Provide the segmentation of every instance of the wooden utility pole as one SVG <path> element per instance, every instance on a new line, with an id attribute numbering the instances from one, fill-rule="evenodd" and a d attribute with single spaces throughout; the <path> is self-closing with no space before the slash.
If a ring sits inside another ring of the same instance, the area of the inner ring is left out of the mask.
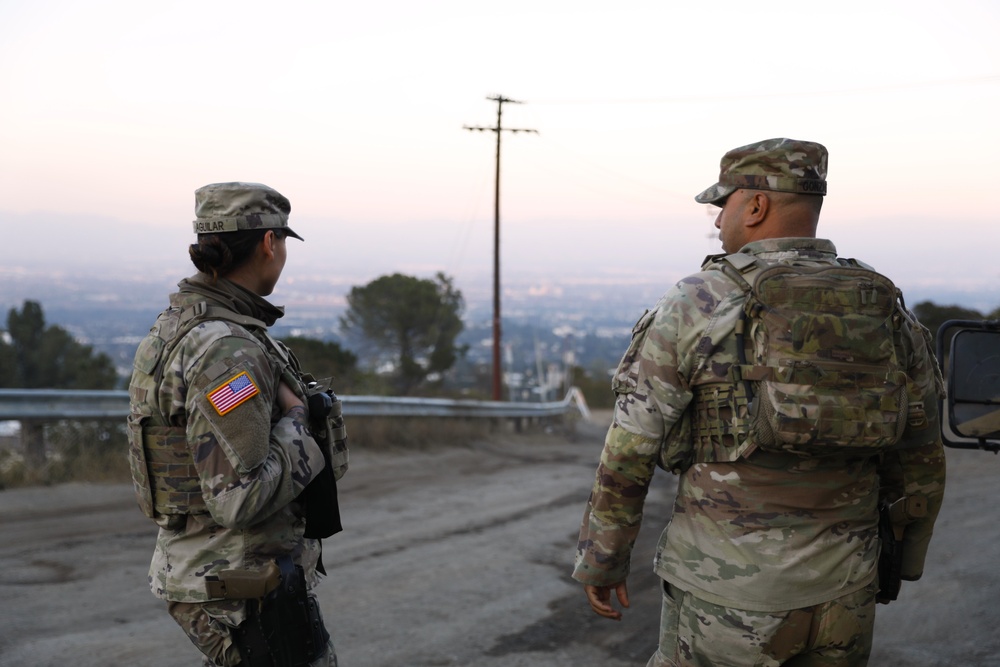
<path id="1" fill-rule="evenodd" d="M 501 332 L 500 289 L 500 171 L 501 137 L 501 131 L 538 133 L 532 129 L 503 128 L 501 124 L 503 103 L 509 103 L 520 104 L 520 102 L 498 95 L 486 98 L 497 103 L 497 119 L 495 127 L 470 126 L 464 126 L 464 129 L 472 131 L 490 131 L 496 134 L 495 198 L 494 207 L 494 248 L 493 315 L 492 384 L 492 398 L 496 401 L 502 400 Z"/>

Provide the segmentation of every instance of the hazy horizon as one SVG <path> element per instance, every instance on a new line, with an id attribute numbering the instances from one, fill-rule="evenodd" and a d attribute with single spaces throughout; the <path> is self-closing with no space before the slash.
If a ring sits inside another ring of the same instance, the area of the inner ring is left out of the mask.
<path id="1" fill-rule="evenodd" d="M 157 299 L 148 307 L 157 311 L 180 279 L 196 272 L 185 252 L 193 237 L 187 220 L 179 221 L 175 228 L 149 227 L 94 215 L 80 221 L 69 215 L 40 213 L 11 215 L 0 210 L 0 219 L 12 221 L 20 239 L 32 239 L 31 229 L 45 238 L 25 244 L 0 244 L 0 278 L 4 286 L 0 299 L 9 308 L 63 286 L 69 299 L 107 304 L 130 302 L 129 293 L 142 285 L 142 293 Z M 571 244 L 554 253 L 552 244 L 514 233 L 502 244 L 501 283 L 504 293 L 502 312 L 515 313 L 520 301 L 543 300 L 569 312 L 575 308 L 572 299 L 580 300 L 580 309 L 592 309 L 586 294 L 614 299 L 640 309 L 648 307 L 679 278 L 696 270 L 706 255 L 720 252 L 718 240 L 708 235 L 715 230 L 707 219 L 690 222 L 674 244 L 666 230 L 657 231 L 661 241 L 629 248 L 627 255 L 579 253 Z M 292 217 L 293 227 L 305 236 L 306 242 L 289 241 L 289 260 L 272 300 L 291 306 L 343 308 L 350 287 L 363 285 L 381 275 L 398 272 L 430 279 L 438 270 L 453 278 L 472 310 L 490 310 L 492 296 L 492 254 L 482 257 L 463 256 L 456 260 L 451 249 L 431 244 L 438 251 L 414 258 L 411 240 L 398 236 L 386 243 L 384 234 L 346 227 L 342 247 L 322 241 L 315 224 Z M 954 247 L 955 253 L 928 252 L 911 253 L 911 262 L 899 263 L 898 231 L 891 222 L 869 230 L 843 229 L 844 240 L 836 239 L 836 224 L 820 224 L 827 229 L 842 255 L 856 257 L 886 272 L 903 291 L 910 306 L 926 299 L 942 305 L 959 305 L 989 312 L 1000 305 L 995 286 L 999 270 L 992 267 L 978 271 L 972 247 L 978 238 L 943 237 L 937 248 Z M 898 265 L 895 271 L 883 268 L 895 259 Z"/>

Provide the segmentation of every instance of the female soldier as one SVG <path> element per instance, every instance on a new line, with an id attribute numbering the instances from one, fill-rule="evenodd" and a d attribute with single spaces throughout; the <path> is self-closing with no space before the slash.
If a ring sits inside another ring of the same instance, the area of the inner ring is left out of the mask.
<path id="1" fill-rule="evenodd" d="M 188 249 L 198 273 L 184 281 L 137 350 L 130 390 L 131 413 L 129 419 L 130 459 L 140 508 L 161 527 L 148 578 L 154 595 L 167 601 L 168 611 L 204 655 L 208 665 L 336 665 L 336 657 L 311 589 L 318 578 L 319 541 L 306 538 L 300 493 L 324 470 L 324 454 L 309 431 L 304 389 L 290 351 L 267 334 L 267 330 L 284 312 L 263 298 L 273 291 L 286 261 L 286 236 L 302 239 L 287 226 L 290 204 L 284 196 L 267 186 L 253 183 L 221 183 L 204 186 L 195 192 L 198 241 Z"/>

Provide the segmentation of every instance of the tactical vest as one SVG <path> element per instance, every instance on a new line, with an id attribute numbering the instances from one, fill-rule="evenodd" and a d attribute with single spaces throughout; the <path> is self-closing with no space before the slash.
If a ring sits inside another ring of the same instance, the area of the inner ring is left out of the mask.
<path id="1" fill-rule="evenodd" d="M 875 454 L 898 443 L 908 422 L 924 419 L 920 404 L 912 405 L 908 395 L 917 393 L 897 352 L 902 319 L 901 294 L 889 279 L 855 260 L 838 260 L 838 264 L 812 266 L 789 264 L 769 264 L 747 253 L 711 257 L 702 269 L 722 271 L 739 285 L 746 295 L 735 333 L 739 363 L 732 366 L 728 383 L 697 386 L 690 413 L 695 462 L 734 461 L 758 448 L 772 452 L 810 456 Z"/>
<path id="2" fill-rule="evenodd" d="M 176 529 L 183 525 L 186 515 L 207 513 L 199 478 L 188 444 L 185 426 L 172 426 L 159 409 L 157 397 L 164 371 L 174 349 L 191 329 L 205 321 L 222 320 L 241 325 L 278 357 L 285 368 L 297 369 L 297 364 L 289 350 L 266 334 L 266 323 L 205 302 L 199 302 L 183 308 L 169 308 L 158 320 L 137 349 L 129 392 L 131 407 L 127 423 L 130 468 L 137 500 L 142 512 L 161 526 Z"/>

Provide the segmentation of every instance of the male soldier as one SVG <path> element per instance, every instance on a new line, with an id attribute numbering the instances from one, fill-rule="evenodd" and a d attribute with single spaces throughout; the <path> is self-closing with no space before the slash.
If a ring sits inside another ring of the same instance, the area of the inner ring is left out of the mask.
<path id="1" fill-rule="evenodd" d="M 205 665 L 268 667 L 336 665 L 336 656 L 311 589 L 318 579 L 320 543 L 316 540 L 340 529 L 332 488 L 315 492 L 346 469 L 346 452 L 325 451 L 317 439 L 328 445 L 326 415 L 309 414 L 315 404 L 290 350 L 266 332 L 284 312 L 263 298 L 272 292 L 286 263 L 286 237 L 301 238 L 288 227 L 289 202 L 282 194 L 260 183 L 214 183 L 195 191 L 197 241 L 188 251 L 199 273 L 184 280 L 137 350 L 130 390 L 131 412 L 128 422 L 132 473 L 140 506 L 160 527 L 149 576 L 152 593 L 166 601 L 169 613 L 203 654 Z M 332 515 L 333 523 L 317 531 L 312 516 L 318 516 L 321 524 Z"/>
<path id="2" fill-rule="evenodd" d="M 924 498 L 925 515 L 905 527 L 901 576 L 906 580 L 918 579 L 943 494 L 945 469 L 936 411 L 941 385 L 927 330 L 890 295 L 888 301 L 895 333 L 887 337 L 905 373 L 909 410 L 902 438 L 896 430 L 896 413 L 864 415 L 848 425 L 816 427 L 849 430 L 889 427 L 894 434 L 875 451 L 829 449 L 830 454 L 810 456 L 761 445 L 766 439 L 749 426 L 767 397 L 748 398 L 746 379 L 753 371 L 744 358 L 743 311 L 749 283 L 731 266 L 742 267 L 749 282 L 764 268 L 776 265 L 803 267 L 864 266 L 849 259 L 838 262 L 834 244 L 815 235 L 826 184 L 827 150 L 817 143 L 775 138 L 735 149 L 723 156 L 719 181 L 694 199 L 722 208 L 715 222 L 726 256 L 710 257 L 701 271 L 678 282 L 639 320 L 613 382 L 617 403 L 581 528 L 574 578 L 581 582 L 594 612 L 612 620 L 622 618 L 611 598 L 628 607 L 626 579 L 648 487 L 656 465 L 680 475 L 672 519 L 660 538 L 653 569 L 664 580 L 659 648 L 647 666 L 866 665 L 871 648 L 877 585 L 879 501 L 911 496 Z M 849 405 L 854 398 L 849 390 L 836 398 Z M 838 368 L 854 372 L 845 356 Z M 895 397 L 884 404 L 897 410 Z"/>

